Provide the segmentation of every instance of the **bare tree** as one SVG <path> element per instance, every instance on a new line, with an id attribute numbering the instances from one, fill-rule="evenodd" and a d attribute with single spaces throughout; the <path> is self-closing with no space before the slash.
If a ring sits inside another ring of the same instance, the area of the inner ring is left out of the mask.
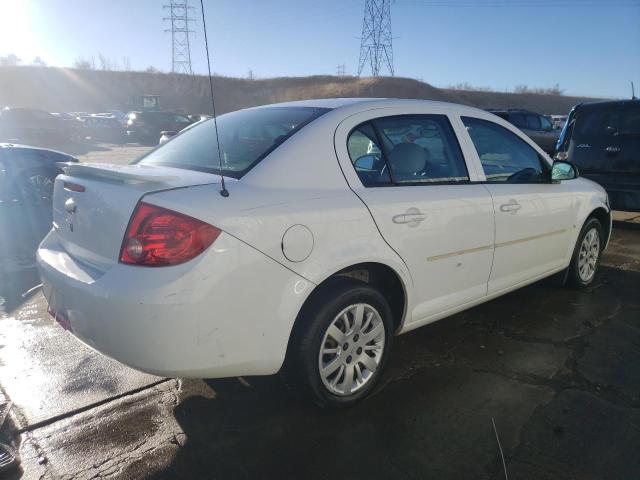
<path id="1" fill-rule="evenodd" d="M 556 84 L 552 87 L 541 87 L 531 88 L 526 85 L 517 85 L 514 89 L 514 93 L 525 94 L 555 95 L 563 95 L 564 90 L 560 88 L 559 84 Z"/>
<path id="2" fill-rule="evenodd" d="M 73 67 L 77 69 L 84 70 L 95 70 L 95 61 L 93 57 L 89 59 L 85 58 L 86 57 L 79 56 L 74 60 Z"/>
<path id="3" fill-rule="evenodd" d="M 495 91 L 491 87 L 487 86 L 475 86 L 467 82 L 462 82 L 457 84 L 449 86 L 449 89 L 456 90 L 473 91 L 486 92 L 490 92 Z"/>
<path id="4" fill-rule="evenodd" d="M 36 56 L 32 62 L 32 65 L 35 66 L 46 67 L 47 65 L 45 61 L 39 56 Z"/>
<path id="5" fill-rule="evenodd" d="M 127 72 L 131 71 L 131 69 L 130 58 L 127 56 L 123 56 L 122 59 L 122 69 Z"/>
<path id="6" fill-rule="evenodd" d="M 0 66 L 15 66 L 19 65 L 22 61 L 20 58 L 15 55 L 16 54 L 11 53 L 4 57 L 0 57 Z"/>
<path id="7" fill-rule="evenodd" d="M 99 52 L 98 57 L 100 68 L 102 71 L 112 70 L 111 64 L 111 60 L 107 57 L 101 53 L 100 54 Z"/>
<path id="8" fill-rule="evenodd" d="M 160 73 L 160 70 L 153 66 L 150 66 L 145 69 L 145 72 L 150 73 Z"/>

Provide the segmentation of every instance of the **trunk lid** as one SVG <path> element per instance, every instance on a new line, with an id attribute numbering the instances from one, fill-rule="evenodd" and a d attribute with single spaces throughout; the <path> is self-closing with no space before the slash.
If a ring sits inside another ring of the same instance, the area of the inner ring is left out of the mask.
<path id="1" fill-rule="evenodd" d="M 122 241 L 131 216 L 137 204 L 143 196 L 149 193 L 198 185 L 219 183 L 220 179 L 218 175 L 169 167 L 146 165 L 128 165 L 80 164 L 63 164 L 64 174 L 57 177 L 54 188 L 53 207 L 53 227 L 61 244 L 71 257 L 104 272 L 109 266 L 118 262 Z"/>

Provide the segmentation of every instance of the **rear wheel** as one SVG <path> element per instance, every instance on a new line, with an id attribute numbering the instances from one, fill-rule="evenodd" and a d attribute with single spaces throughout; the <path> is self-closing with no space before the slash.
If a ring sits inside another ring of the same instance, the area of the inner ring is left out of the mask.
<path id="1" fill-rule="evenodd" d="M 367 396 L 374 388 L 384 369 L 393 337 L 392 315 L 388 303 L 379 292 L 365 283 L 346 278 L 333 280 L 314 296 L 301 314 L 300 325 L 293 337 L 284 371 L 287 381 L 297 389 L 309 394 L 319 406 L 343 407 L 353 404 Z"/>
<path id="2" fill-rule="evenodd" d="M 604 242 L 602 226 L 598 220 L 592 217 L 587 220 L 581 231 L 576 244 L 568 272 L 567 283 L 571 286 L 582 288 L 586 287 L 592 283 L 598 268 Z"/>

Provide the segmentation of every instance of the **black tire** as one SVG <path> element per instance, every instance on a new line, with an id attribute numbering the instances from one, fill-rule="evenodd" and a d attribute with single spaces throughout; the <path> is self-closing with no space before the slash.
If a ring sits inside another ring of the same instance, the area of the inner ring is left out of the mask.
<path id="1" fill-rule="evenodd" d="M 575 288 L 587 288 L 593 281 L 598 269 L 605 240 L 601 223 L 594 217 L 589 217 L 583 226 L 578 237 L 567 273 L 567 286 Z M 580 250 L 586 235 L 593 229 L 597 231 L 599 246 L 595 263 L 594 272 L 588 279 L 581 276 L 579 264 L 580 260 Z"/>
<path id="2" fill-rule="evenodd" d="M 361 401 L 374 389 L 386 366 L 393 339 L 393 328 L 392 313 L 387 301 L 380 292 L 363 282 L 345 277 L 338 277 L 319 287 L 300 313 L 290 342 L 286 360 L 281 373 L 288 387 L 309 397 L 320 407 L 346 407 Z M 319 355 L 325 334 L 338 315 L 346 308 L 356 304 L 365 304 L 374 308 L 378 313 L 384 327 L 384 345 L 377 368 L 360 388 L 350 395 L 339 395 L 332 392 L 324 383 L 320 374 Z"/>

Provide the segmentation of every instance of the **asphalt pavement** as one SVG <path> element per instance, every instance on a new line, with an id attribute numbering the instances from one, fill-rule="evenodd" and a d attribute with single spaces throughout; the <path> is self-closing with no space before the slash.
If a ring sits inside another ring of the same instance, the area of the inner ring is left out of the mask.
<path id="1" fill-rule="evenodd" d="M 202 479 L 207 478 L 414 479 L 501 479 L 505 477 L 498 440 L 502 448 L 509 479 L 639 479 L 640 473 L 640 215 L 620 215 L 627 220 L 615 223 L 611 242 L 593 286 L 583 291 L 562 288 L 552 280 L 543 281 L 395 339 L 389 368 L 373 396 L 353 408 L 339 411 L 320 410 L 288 394 L 277 377 L 195 380 L 165 379 L 136 372 L 85 347 L 51 320 L 39 289 L 26 293 L 30 282 L 16 275 L 17 293 L 0 307 L 0 392 L 15 403 L 10 416 L 0 432 L 0 441 L 12 441 L 21 453 L 21 468 L 2 478 L 107 478 Z"/>

